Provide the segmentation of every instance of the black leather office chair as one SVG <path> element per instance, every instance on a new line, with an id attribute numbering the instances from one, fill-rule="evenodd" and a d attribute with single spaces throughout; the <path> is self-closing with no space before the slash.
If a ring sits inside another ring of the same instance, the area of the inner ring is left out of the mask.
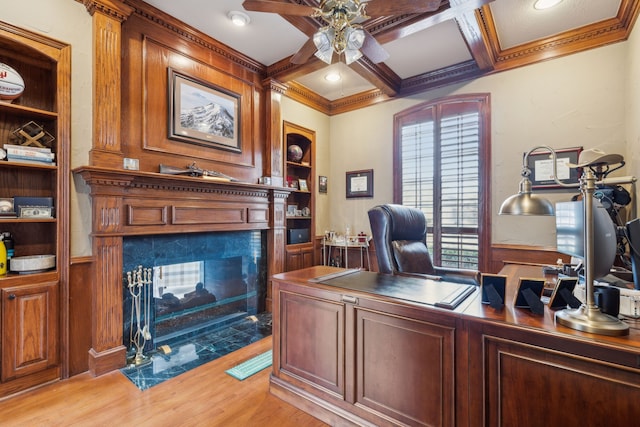
<path id="1" fill-rule="evenodd" d="M 368 212 L 369 219 L 378 263 L 379 272 L 383 273 L 437 278 L 458 283 L 479 284 L 480 272 L 475 270 L 438 267 L 433 265 L 426 243 L 427 230 L 425 214 L 416 208 L 395 204 L 387 204 L 373 207 Z"/>

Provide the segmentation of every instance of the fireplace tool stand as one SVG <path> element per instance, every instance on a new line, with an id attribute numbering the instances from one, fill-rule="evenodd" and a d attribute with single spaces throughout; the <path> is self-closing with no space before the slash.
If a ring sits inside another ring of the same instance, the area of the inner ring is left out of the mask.
<path id="1" fill-rule="evenodd" d="M 152 272 L 151 268 L 145 268 L 138 266 L 137 270 L 127 272 L 128 289 L 132 297 L 131 317 L 130 328 L 130 342 L 133 349 L 135 347 L 136 353 L 128 362 L 137 366 L 143 365 L 151 362 L 151 357 L 144 355 L 144 348 L 147 341 L 151 339 L 151 334 L 149 329 L 151 302 L 151 294 Z"/>

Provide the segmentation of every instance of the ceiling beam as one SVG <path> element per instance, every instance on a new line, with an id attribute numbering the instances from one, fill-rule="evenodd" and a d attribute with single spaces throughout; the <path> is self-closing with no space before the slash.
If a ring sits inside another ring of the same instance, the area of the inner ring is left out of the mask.
<path id="1" fill-rule="evenodd" d="M 491 46 L 488 40 L 488 34 L 483 31 L 482 20 L 482 16 L 476 9 L 471 10 L 462 10 L 456 15 L 455 20 L 469 50 L 479 69 L 483 71 L 489 71 L 493 69 L 495 64 L 495 60 L 492 54 Z M 451 4 L 457 6 L 465 0 L 451 0 Z M 488 4 L 481 7 L 489 11 Z"/>

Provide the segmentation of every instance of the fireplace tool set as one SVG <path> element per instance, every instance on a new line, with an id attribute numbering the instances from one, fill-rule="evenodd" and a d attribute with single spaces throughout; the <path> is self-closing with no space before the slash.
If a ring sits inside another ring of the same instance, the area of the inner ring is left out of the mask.
<path id="1" fill-rule="evenodd" d="M 135 270 L 127 272 L 128 289 L 132 297 L 130 332 L 130 340 L 131 346 L 137 351 L 129 362 L 137 366 L 152 362 L 151 358 L 143 354 L 146 342 L 152 338 L 149 328 L 151 304 L 151 296 L 152 272 L 151 268 L 144 268 L 140 266 Z"/>

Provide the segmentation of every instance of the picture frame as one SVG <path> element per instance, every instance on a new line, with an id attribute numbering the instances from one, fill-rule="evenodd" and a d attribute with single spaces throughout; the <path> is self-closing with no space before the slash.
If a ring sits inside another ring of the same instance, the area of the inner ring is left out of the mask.
<path id="1" fill-rule="evenodd" d="M 300 188 L 299 187 L 299 183 L 298 179 L 292 176 L 287 176 L 286 179 L 286 187 L 296 189 Z"/>
<path id="2" fill-rule="evenodd" d="M 327 193 L 328 181 L 328 180 L 327 176 L 319 176 L 318 179 L 318 189 L 319 193 Z"/>
<path id="3" fill-rule="evenodd" d="M 50 206 L 19 206 L 19 210 L 18 215 L 19 218 L 53 218 L 53 208 Z"/>
<path id="4" fill-rule="evenodd" d="M 517 290 L 514 297 L 514 307 L 519 308 L 532 308 L 532 307 L 529 301 L 527 301 L 526 293 L 529 289 L 537 298 L 541 305 L 542 303 L 540 299 L 542 296 L 543 291 L 546 280 L 543 278 L 520 278 Z"/>
<path id="5" fill-rule="evenodd" d="M 14 205 L 14 199 L 12 198 L 0 198 L 0 217 L 16 217 L 17 215 Z"/>
<path id="6" fill-rule="evenodd" d="M 168 67 L 168 95 L 169 99 L 168 138 L 174 140 L 233 152 L 241 153 L 240 118 L 241 120 L 240 102 L 241 96 L 208 82 L 182 74 Z"/>
<path id="7" fill-rule="evenodd" d="M 551 296 L 550 296 L 548 304 L 549 307 L 554 310 L 567 308 L 569 302 L 563 296 L 563 289 L 565 289 L 571 293 L 572 293 L 578 281 L 578 277 L 564 277 L 558 279 L 555 286 Z"/>
<path id="8" fill-rule="evenodd" d="M 542 151 L 529 154 L 527 161 L 527 166 L 531 171 L 530 179 L 532 183 L 532 188 L 536 189 L 547 188 L 545 189 L 564 188 L 557 184 L 553 177 L 553 160 L 549 152 Z M 583 149 L 582 146 L 556 150 L 557 166 L 557 176 L 561 183 L 568 184 L 578 184 L 582 172 L 582 168 L 569 168 L 565 163 L 570 163 L 577 164 L 580 154 Z"/>
<path id="9" fill-rule="evenodd" d="M 504 305 L 504 301 L 505 297 L 507 276 L 498 274 L 482 273 L 481 276 L 481 300 L 482 304 Z M 491 286 L 496 293 L 489 291 Z M 496 298 L 496 301 L 491 300 Z"/>
<path id="10" fill-rule="evenodd" d="M 309 190 L 308 185 L 306 179 L 300 179 L 298 180 L 299 186 L 299 190 L 302 191 L 308 192 Z"/>
<path id="11" fill-rule="evenodd" d="M 287 214 L 285 214 L 289 217 L 295 216 L 296 215 L 297 205 L 293 204 L 289 204 L 288 206 L 287 204 Z"/>
<path id="12" fill-rule="evenodd" d="M 346 198 L 369 197 L 373 197 L 374 192 L 373 181 L 373 169 L 366 170 L 362 170 L 346 172 Z"/>

